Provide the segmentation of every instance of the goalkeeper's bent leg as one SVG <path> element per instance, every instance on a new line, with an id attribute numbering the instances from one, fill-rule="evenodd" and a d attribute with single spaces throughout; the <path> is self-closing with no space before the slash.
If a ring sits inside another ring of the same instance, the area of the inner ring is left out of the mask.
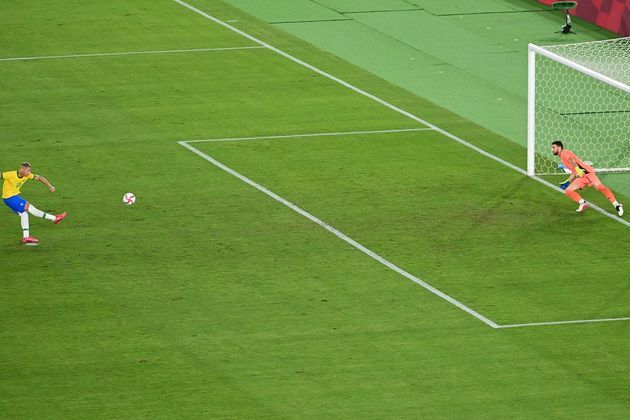
<path id="1" fill-rule="evenodd" d="M 566 194 L 569 198 L 578 203 L 580 203 L 585 200 L 574 190 L 567 190 L 569 189 L 565 190 L 565 196 Z"/>
<path id="2" fill-rule="evenodd" d="M 610 189 L 602 184 L 598 184 L 595 188 L 601 192 L 613 205 L 613 206 L 617 206 L 618 204 L 614 195 Z"/>

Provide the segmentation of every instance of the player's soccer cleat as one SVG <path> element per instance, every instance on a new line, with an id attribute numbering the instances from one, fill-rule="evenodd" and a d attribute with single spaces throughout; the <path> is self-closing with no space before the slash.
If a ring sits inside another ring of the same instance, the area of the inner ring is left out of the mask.
<path id="1" fill-rule="evenodd" d="M 623 206 L 622 204 L 618 204 L 615 208 L 619 216 L 622 217 L 624 213 Z"/>
<path id="2" fill-rule="evenodd" d="M 61 222 L 67 215 L 67 211 L 61 214 L 55 215 L 55 220 L 52 222 L 55 224 L 57 224 Z"/>
<path id="3" fill-rule="evenodd" d="M 584 203 L 579 204 L 579 206 L 576 212 L 581 213 L 583 213 L 588 207 L 588 203 L 586 202 L 582 202 Z"/>
<path id="4" fill-rule="evenodd" d="M 26 245 L 37 245 L 39 242 L 39 240 L 31 236 L 29 236 L 27 237 L 22 239 L 21 242 Z"/>

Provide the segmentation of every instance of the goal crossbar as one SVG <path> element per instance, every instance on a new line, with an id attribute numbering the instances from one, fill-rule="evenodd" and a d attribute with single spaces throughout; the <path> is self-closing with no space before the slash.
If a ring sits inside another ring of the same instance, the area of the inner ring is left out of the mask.
<path id="1" fill-rule="evenodd" d="M 618 80 L 609 77 L 585 66 L 570 60 L 548 50 L 543 47 L 529 43 L 529 50 L 549 58 L 574 69 L 580 72 L 603 82 L 618 89 L 625 91 L 626 93 L 630 93 L 630 86 Z M 531 54 L 529 58 L 531 61 Z"/>

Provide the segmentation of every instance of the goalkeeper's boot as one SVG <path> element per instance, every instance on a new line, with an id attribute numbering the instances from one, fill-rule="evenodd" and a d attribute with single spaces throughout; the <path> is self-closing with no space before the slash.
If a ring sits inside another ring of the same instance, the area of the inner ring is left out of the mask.
<path id="1" fill-rule="evenodd" d="M 582 213 L 588 208 L 588 203 L 585 201 L 584 201 L 580 203 L 578 208 L 575 212 Z"/>
<path id="2" fill-rule="evenodd" d="M 620 202 L 615 208 L 619 216 L 622 217 L 624 213 L 623 206 Z"/>
<path id="3" fill-rule="evenodd" d="M 27 237 L 22 239 L 21 242 L 26 245 L 37 245 L 39 242 L 39 240 L 31 236 L 29 236 Z"/>

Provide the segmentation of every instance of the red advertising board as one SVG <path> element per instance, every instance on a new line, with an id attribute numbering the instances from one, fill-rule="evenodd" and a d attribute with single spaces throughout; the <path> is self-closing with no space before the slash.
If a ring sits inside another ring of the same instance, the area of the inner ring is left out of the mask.
<path id="1" fill-rule="evenodd" d="M 576 9 L 570 11 L 571 14 L 587 21 L 594 23 L 599 26 L 623 36 L 630 36 L 630 0 L 578 0 L 578 4 Z M 539 0 L 542 4 L 550 5 L 557 0 Z"/>

